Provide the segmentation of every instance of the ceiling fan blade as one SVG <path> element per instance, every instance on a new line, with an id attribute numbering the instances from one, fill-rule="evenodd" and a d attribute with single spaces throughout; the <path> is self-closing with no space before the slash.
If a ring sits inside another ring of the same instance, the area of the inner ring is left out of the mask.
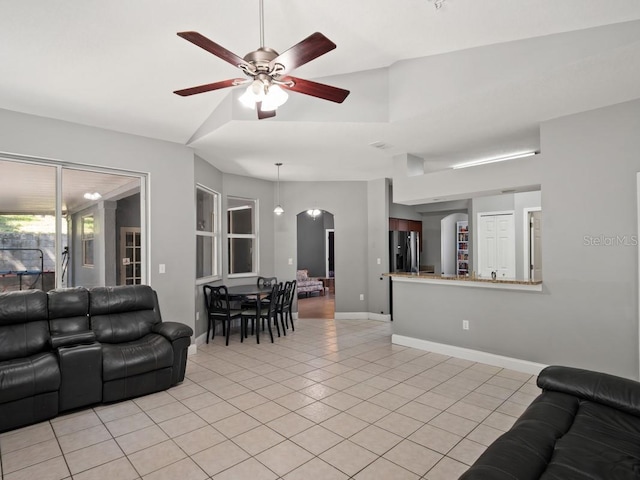
<path id="1" fill-rule="evenodd" d="M 188 96 L 192 95 L 211 91 L 224 88 L 236 86 L 247 81 L 246 79 L 238 79 L 231 79 L 202 85 L 180 90 L 174 91 L 175 94 L 182 96 Z"/>
<path id="2" fill-rule="evenodd" d="M 256 102 L 256 108 L 258 116 L 258 119 L 262 119 L 271 118 L 276 116 L 276 110 L 270 111 L 263 111 L 261 108 L 262 102 Z"/>
<path id="3" fill-rule="evenodd" d="M 283 73 L 289 72 L 298 67 L 305 64 L 314 59 L 336 48 L 335 44 L 321 33 L 317 32 L 311 35 L 281 54 L 270 62 L 270 67 L 273 68 L 277 63 L 284 67 Z"/>
<path id="4" fill-rule="evenodd" d="M 245 60 L 204 36 L 197 32 L 193 31 L 188 31 L 184 32 L 178 32 L 177 35 L 196 45 L 229 63 L 237 67 L 242 64 L 246 64 Z"/>
<path id="5" fill-rule="evenodd" d="M 282 84 L 282 87 L 293 91 L 338 103 L 342 103 L 350 93 L 350 91 L 324 84 L 289 76 L 288 76 L 281 79 L 282 82 L 293 82 L 293 85 Z"/>

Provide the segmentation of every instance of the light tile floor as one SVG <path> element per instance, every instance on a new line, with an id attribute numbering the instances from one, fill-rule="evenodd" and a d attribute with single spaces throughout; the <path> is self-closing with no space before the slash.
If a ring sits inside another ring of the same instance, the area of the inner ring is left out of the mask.
<path id="1" fill-rule="evenodd" d="M 189 480 L 260 480 L 405 479 L 450 480 L 458 478 L 497 436 L 507 430 L 539 392 L 531 375 L 391 344 L 391 324 L 376 321 L 303 319 L 296 322 L 296 331 L 271 343 L 256 344 L 252 337 L 240 344 L 238 332 L 233 332 L 230 345 L 225 347 L 220 336 L 189 358 L 186 381 L 170 390 L 119 403 L 81 410 L 52 420 L 0 435 L 1 472 L 3 479 L 150 480 L 172 479 Z"/>

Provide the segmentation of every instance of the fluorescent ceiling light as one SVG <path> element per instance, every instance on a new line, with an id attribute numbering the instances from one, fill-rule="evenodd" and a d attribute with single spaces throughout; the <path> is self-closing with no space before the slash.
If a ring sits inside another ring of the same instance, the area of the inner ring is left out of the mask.
<path id="1" fill-rule="evenodd" d="M 533 156 L 539 152 L 531 151 L 528 152 L 523 152 L 501 157 L 494 157 L 490 158 L 471 161 L 458 164 L 453 166 L 452 168 L 455 169 L 465 168 L 474 166 L 511 160 Z"/>

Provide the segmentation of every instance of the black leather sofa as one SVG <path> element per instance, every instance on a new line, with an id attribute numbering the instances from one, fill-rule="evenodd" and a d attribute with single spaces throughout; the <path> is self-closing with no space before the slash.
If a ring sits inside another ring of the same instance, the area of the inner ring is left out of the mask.
<path id="1" fill-rule="evenodd" d="M 0 432 L 52 418 L 61 412 L 101 402 L 110 402 L 147 394 L 166 389 L 184 380 L 187 352 L 194 331 L 182 323 L 162 321 L 156 294 L 149 286 L 135 286 L 58 289 L 47 293 L 36 290 L 0 293 Z"/>
<path id="2" fill-rule="evenodd" d="M 602 373 L 566 367 L 553 366 L 543 369 L 536 382 L 543 391 L 531 404 L 509 431 L 492 443 L 460 480 L 531 480 L 535 479 L 556 480 L 627 480 L 640 478 L 640 383 L 630 380 Z"/>

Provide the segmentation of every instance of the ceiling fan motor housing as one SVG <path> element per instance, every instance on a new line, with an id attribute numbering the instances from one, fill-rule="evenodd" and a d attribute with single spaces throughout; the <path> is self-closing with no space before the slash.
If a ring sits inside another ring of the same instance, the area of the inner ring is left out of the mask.
<path id="1" fill-rule="evenodd" d="M 278 52 L 268 47 L 260 47 L 260 48 L 245 55 L 244 60 L 255 68 L 256 73 L 262 73 L 271 74 L 270 62 L 274 59 L 279 56 Z"/>

